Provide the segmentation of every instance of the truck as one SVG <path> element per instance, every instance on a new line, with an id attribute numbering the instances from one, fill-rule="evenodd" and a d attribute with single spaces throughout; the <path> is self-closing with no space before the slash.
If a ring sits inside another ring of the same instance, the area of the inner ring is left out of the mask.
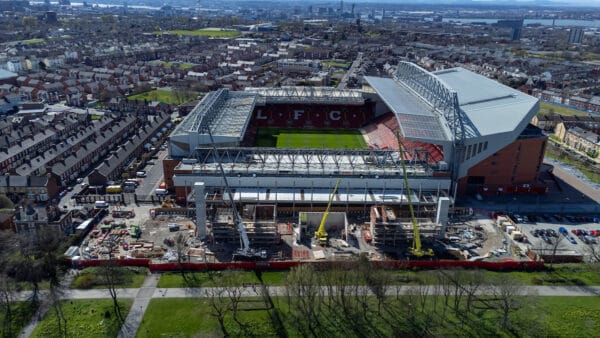
<path id="1" fill-rule="evenodd" d="M 106 193 L 112 194 L 117 193 L 121 193 L 123 190 L 121 185 L 110 185 L 106 187 Z"/>

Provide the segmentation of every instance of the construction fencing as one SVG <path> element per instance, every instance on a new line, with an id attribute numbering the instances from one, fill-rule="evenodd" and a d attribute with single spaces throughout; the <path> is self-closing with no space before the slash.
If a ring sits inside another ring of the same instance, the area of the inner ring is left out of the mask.
<path id="1" fill-rule="evenodd" d="M 147 259 L 123 259 L 114 261 L 121 266 L 138 266 L 147 267 L 151 272 L 174 271 L 180 271 L 182 268 L 187 271 L 216 271 L 229 269 L 234 270 L 263 271 L 275 271 L 288 270 L 301 264 L 310 264 L 314 266 L 318 269 L 327 269 L 335 267 L 339 267 L 356 268 L 356 262 L 325 261 L 320 262 L 280 261 L 239 262 L 217 263 L 154 263 Z M 447 268 L 482 269 L 494 271 L 539 271 L 545 268 L 544 262 L 539 261 L 535 262 L 531 261 L 504 261 L 500 262 L 437 260 L 416 260 L 412 261 L 371 261 L 371 264 L 375 267 L 387 269 L 432 269 Z M 71 262 L 72 268 L 82 269 L 87 267 L 100 266 L 106 262 L 102 260 L 76 260 Z"/>

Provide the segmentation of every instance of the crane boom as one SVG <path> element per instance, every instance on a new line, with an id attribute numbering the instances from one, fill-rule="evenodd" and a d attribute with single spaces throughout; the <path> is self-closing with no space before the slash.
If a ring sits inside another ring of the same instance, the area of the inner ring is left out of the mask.
<path id="1" fill-rule="evenodd" d="M 315 238 L 319 239 L 320 245 L 326 245 L 328 240 L 328 235 L 325 229 L 325 225 L 328 218 L 330 208 L 332 204 L 335 195 L 342 179 L 338 178 L 331 194 L 329 200 L 327 207 L 324 213 L 318 229 L 315 233 Z"/>
<path id="2" fill-rule="evenodd" d="M 398 142 L 401 160 L 401 164 L 403 171 L 403 175 L 407 193 L 407 197 L 413 230 L 413 242 L 410 251 L 411 254 L 416 257 L 429 256 L 434 255 L 431 249 L 424 251 L 422 250 L 419 227 L 418 226 L 414 211 L 409 183 L 408 176 L 405 163 L 405 156 L 404 151 L 399 133 L 396 134 Z"/>
<path id="3" fill-rule="evenodd" d="M 250 248 L 250 244 L 248 236 L 246 231 L 244 227 L 243 220 L 237 209 L 226 175 L 219 157 L 217 162 L 220 172 L 224 181 L 225 189 L 227 193 L 232 206 L 232 210 L 234 221 L 240 234 L 241 243 L 241 247 L 237 254 L 248 258 L 252 256 L 257 256 L 254 251 Z M 218 153 L 210 128 L 207 128 L 210 139 L 215 156 L 219 154 Z"/>

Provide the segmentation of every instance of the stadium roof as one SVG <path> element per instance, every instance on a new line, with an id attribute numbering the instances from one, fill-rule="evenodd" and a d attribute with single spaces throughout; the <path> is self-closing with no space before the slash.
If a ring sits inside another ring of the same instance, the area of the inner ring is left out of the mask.
<path id="1" fill-rule="evenodd" d="M 176 129 L 172 135 L 186 135 L 187 133 L 194 132 L 207 135 L 209 127 L 211 132 L 215 136 L 222 136 L 241 137 L 254 109 L 257 95 L 252 93 L 231 91 L 224 89 L 207 94 L 196 106 Z"/>
<path id="2" fill-rule="evenodd" d="M 442 116 L 434 112 L 431 106 L 423 99 L 416 95 L 407 88 L 394 79 L 365 76 L 365 79 L 387 105 L 396 115 L 398 119 L 402 134 L 406 138 L 431 142 L 448 141 L 452 140 L 451 132 L 442 120 Z"/>
<path id="3" fill-rule="evenodd" d="M 259 94 L 267 103 L 320 103 L 327 104 L 336 103 L 352 105 L 360 105 L 364 104 L 364 99 L 360 90 L 345 90 L 328 87 L 292 87 L 282 87 L 248 88 L 244 89 L 247 92 Z"/>
<path id="4" fill-rule="evenodd" d="M 393 79 L 387 78 L 365 77 L 365 79 L 394 113 L 396 113 L 403 135 L 409 139 L 426 140 L 431 142 L 447 140 L 461 141 L 466 139 L 503 133 L 515 132 L 525 121 L 529 121 L 536 112 L 537 99 L 485 77 L 462 68 L 455 68 L 433 72 L 429 72 L 411 63 L 400 62 Z"/>
<path id="5" fill-rule="evenodd" d="M 466 115 L 479 135 L 488 135 L 514 131 L 524 119 L 530 120 L 535 113 L 531 110 L 536 106 L 538 99 L 485 77 L 462 68 L 453 68 L 432 73 L 458 93 L 459 106 Z"/>

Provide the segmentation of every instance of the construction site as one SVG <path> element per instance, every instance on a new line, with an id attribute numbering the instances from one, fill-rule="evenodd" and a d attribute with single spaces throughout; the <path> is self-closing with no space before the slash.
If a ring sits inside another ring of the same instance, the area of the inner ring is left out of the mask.
<path id="1" fill-rule="evenodd" d="M 539 106 L 536 99 L 459 67 L 432 73 L 410 63 L 400 62 L 391 78 L 365 77 L 366 85 L 362 90 L 313 87 L 249 88 L 244 91 L 219 90 L 206 95 L 169 136 L 168 156 L 163 162 L 164 184 L 176 206 L 169 208 L 157 208 L 151 221 L 164 223 L 158 228 L 188 233 L 187 247 L 192 248 L 194 255 L 185 254 L 189 262 L 201 251 L 201 261 L 214 261 L 343 259 L 364 252 L 374 258 L 387 259 L 421 258 L 447 255 L 446 240 L 455 201 L 466 193 L 498 193 L 524 185 L 533 193 L 537 193 L 535 181 L 542 155 L 513 160 L 512 147 L 534 147 L 543 153 L 546 139 L 533 132 L 529 122 Z M 517 173 L 510 178 L 491 173 L 488 162 L 492 160 L 515 165 L 505 171 Z M 173 243 L 165 233 L 154 241 L 154 246 Z M 159 231 L 140 223 L 142 235 Z M 173 255 L 164 253 L 161 259 L 174 260 Z M 183 220 L 170 219 L 176 214 L 186 216 Z M 163 251 L 173 252 L 172 246 L 165 245 Z M 171 223 L 188 225 L 168 228 Z M 354 142 L 349 150 L 343 142 Z"/>

